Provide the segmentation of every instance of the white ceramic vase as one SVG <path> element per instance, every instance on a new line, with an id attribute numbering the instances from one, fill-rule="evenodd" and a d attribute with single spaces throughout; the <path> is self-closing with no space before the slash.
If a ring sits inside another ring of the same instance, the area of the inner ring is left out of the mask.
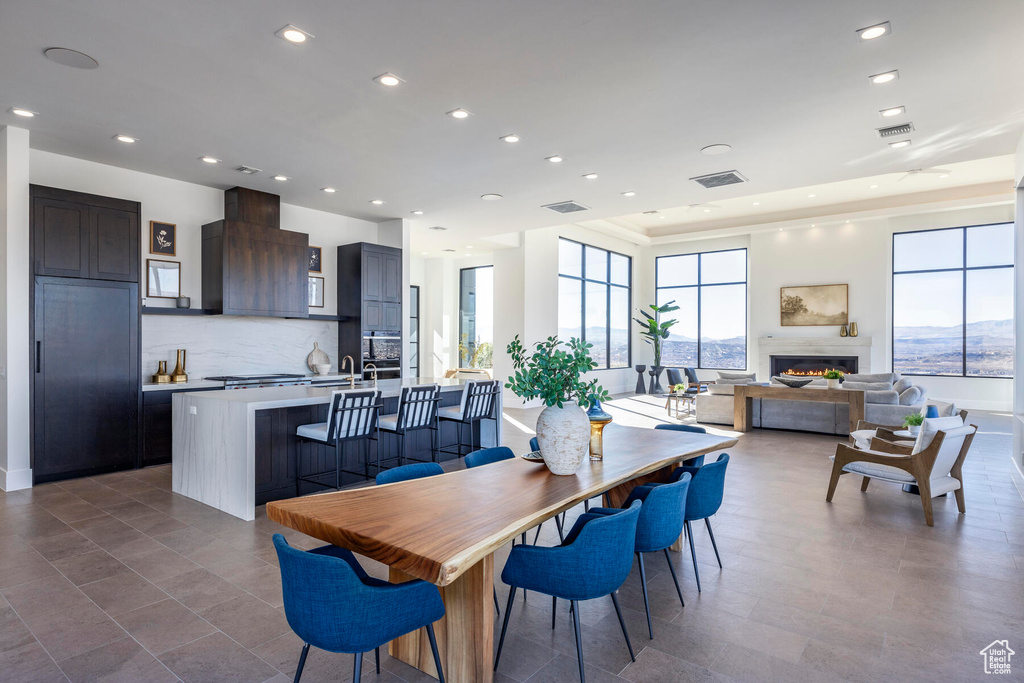
<path id="1" fill-rule="evenodd" d="M 554 406 L 546 407 L 538 417 L 536 431 L 541 454 L 549 470 L 555 475 L 572 475 L 577 471 L 588 453 L 590 438 L 590 421 L 583 409 L 573 403 L 566 404 L 561 408 Z"/>
<path id="2" fill-rule="evenodd" d="M 826 381 L 828 389 L 840 389 L 840 379 L 827 379 Z"/>

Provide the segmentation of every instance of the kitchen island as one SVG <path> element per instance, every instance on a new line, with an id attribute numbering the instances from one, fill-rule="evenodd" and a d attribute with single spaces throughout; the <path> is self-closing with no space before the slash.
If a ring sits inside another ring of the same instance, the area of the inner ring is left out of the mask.
<path id="1" fill-rule="evenodd" d="M 172 490 L 245 520 L 254 520 L 256 506 L 266 502 L 329 489 L 298 481 L 297 476 L 329 471 L 333 482 L 335 449 L 299 440 L 295 434 L 299 425 L 326 421 L 332 392 L 349 388 L 345 386 L 295 386 L 177 393 L 172 398 Z M 378 381 L 384 404 L 381 414 L 396 414 L 402 387 L 438 383 L 441 390 L 440 407 L 460 403 L 464 380 L 419 378 Z M 420 460 L 430 460 L 429 430 L 410 434 L 407 455 Z M 500 444 L 501 421 L 482 420 L 476 442 L 483 447 Z M 363 471 L 366 456 L 376 462 L 376 451 L 364 456 L 358 445 L 343 452 L 344 469 Z M 398 456 L 398 440 L 384 433 L 378 443 L 381 462 Z M 448 445 L 457 439 L 451 426 L 438 435 L 440 445 Z M 355 483 L 365 478 L 350 474 L 342 483 Z M 356 389 L 372 388 L 372 383 L 357 384 Z M 495 415 L 501 415 L 500 393 Z"/>

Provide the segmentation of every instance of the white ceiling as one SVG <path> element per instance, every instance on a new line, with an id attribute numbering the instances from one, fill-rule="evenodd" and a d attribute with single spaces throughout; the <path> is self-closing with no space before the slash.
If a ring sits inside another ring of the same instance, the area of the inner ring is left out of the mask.
<path id="1" fill-rule="evenodd" d="M 1018 0 L 950 0 L 825 2 L 819 0 L 686 2 L 675 0 L 519 0 L 380 0 L 360 3 L 286 2 L 271 0 L 91 0 L 5 0 L 0 6 L 0 122 L 30 127 L 35 148 L 223 188 L 238 184 L 279 193 L 286 202 L 373 220 L 408 217 L 417 209 L 415 249 L 567 222 L 540 205 L 571 199 L 593 208 L 570 219 L 593 220 L 801 188 L 1011 154 L 1024 128 L 1024 91 L 1014 67 L 1024 62 L 1024 4 Z M 56 65 L 41 56 L 50 45 L 78 49 L 98 59 L 101 68 L 86 72 Z M 912 147 L 895 151 L 876 136 L 875 127 L 913 120 Z M 687 178 L 737 168 L 750 183 L 707 191 Z M 316 35 L 306 46 L 292 46 L 272 34 L 288 22 Z M 892 35 L 867 43 L 858 42 L 854 29 L 891 20 Z M 388 70 L 406 79 L 399 88 L 386 89 L 370 79 Z M 868 75 L 899 68 L 900 80 L 881 86 L 869 84 Z M 711 143 L 731 143 L 730 154 L 705 157 L 698 150 Z M 879 109 L 906 105 L 907 116 L 881 120 Z M 13 105 L 41 114 L 29 122 L 5 111 Z M 475 114 L 461 122 L 443 115 L 459 106 Z M 265 170 L 252 178 L 231 170 L 242 163 Z M 141 142 L 125 146 L 110 139 L 116 133 L 135 135 Z M 225 160 L 215 168 L 197 160 L 203 154 Z M 523 136 L 517 145 L 497 140 L 511 131 Z M 915 177 L 901 184 L 910 192 L 927 179 Z M 971 174 L 963 172 L 943 181 L 954 187 Z M 483 193 L 502 193 L 503 201 L 481 202 Z M 552 165 L 543 158 L 558 153 L 567 160 Z M 286 184 L 271 180 L 275 172 L 292 177 Z M 449 227 L 445 233 L 426 232 L 431 224 Z M 339 189 L 333 196 L 319 191 L 328 184 Z"/>

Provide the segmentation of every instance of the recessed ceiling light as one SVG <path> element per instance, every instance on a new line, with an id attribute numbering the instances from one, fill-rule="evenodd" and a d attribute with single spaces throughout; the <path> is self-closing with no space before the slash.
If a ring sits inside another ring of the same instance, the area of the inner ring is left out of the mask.
<path id="1" fill-rule="evenodd" d="M 447 229 L 446 227 L 442 226 L 433 226 L 428 228 L 429 230 L 436 231 L 446 231 Z"/>
<path id="2" fill-rule="evenodd" d="M 760 202 L 753 202 L 753 206 L 759 206 L 760 204 Z"/>
<path id="3" fill-rule="evenodd" d="M 812 194 L 814 193 L 810 194 L 807 194 L 808 198 L 815 198 L 816 196 L 816 194 Z"/>
<path id="4" fill-rule="evenodd" d="M 899 140 L 901 141 L 890 142 L 889 145 L 892 148 L 897 149 L 906 147 L 911 144 L 911 140 Z"/>
<path id="5" fill-rule="evenodd" d="M 889 34 L 891 31 L 890 22 L 886 21 L 886 22 L 863 28 L 857 30 L 858 37 L 862 42 L 876 39 Z"/>
<path id="6" fill-rule="evenodd" d="M 405 81 L 391 72 L 386 72 L 373 78 L 374 81 L 383 86 L 390 87 L 394 87 Z"/>
<path id="7" fill-rule="evenodd" d="M 469 249 L 473 249 L 474 247 L 473 245 L 469 245 L 465 248 Z"/>
<path id="8" fill-rule="evenodd" d="M 276 36 L 292 44 L 302 44 L 315 36 L 293 25 L 289 24 L 275 32 Z"/>
<path id="9" fill-rule="evenodd" d="M 598 178 L 598 174 L 594 173 L 588 173 L 581 176 L 585 179 L 590 180 L 594 180 Z"/>
<path id="10" fill-rule="evenodd" d="M 321 189 L 323 190 L 322 191 L 326 193 L 335 193 L 336 189 L 332 187 L 325 187 Z"/>
<path id="11" fill-rule="evenodd" d="M 710 213 L 711 210 L 706 208 L 704 209 L 704 213 Z"/>
<path id="12" fill-rule="evenodd" d="M 57 47 L 52 47 L 44 50 L 44 56 L 48 59 L 56 63 L 69 67 L 88 70 L 95 69 L 99 66 L 97 61 L 88 55 L 72 49 Z"/>
<path id="13" fill-rule="evenodd" d="M 426 251 L 421 252 L 422 255 L 428 255 L 428 252 Z"/>
<path id="14" fill-rule="evenodd" d="M 220 162 L 220 160 L 211 156 L 204 156 L 199 159 L 208 164 L 216 164 Z"/>
<path id="15" fill-rule="evenodd" d="M 273 176 L 274 181 L 286 181 L 290 179 L 290 178 L 284 175 L 280 174 Z"/>
<path id="16" fill-rule="evenodd" d="M 784 231 L 782 230 L 784 229 L 780 227 L 778 230 L 780 232 Z"/>
<path id="17" fill-rule="evenodd" d="M 878 185 L 877 184 L 873 184 L 869 186 L 869 189 L 877 189 L 878 187 Z"/>
<path id="18" fill-rule="evenodd" d="M 626 197 L 632 197 L 636 195 L 636 191 L 625 191 L 627 192 L 622 192 L 621 194 Z"/>
<path id="19" fill-rule="evenodd" d="M 546 160 L 552 163 L 559 163 L 563 161 L 563 157 L 559 155 L 556 155 L 548 157 L 547 156 Z"/>
<path id="20" fill-rule="evenodd" d="M 502 199 L 503 197 L 502 195 L 493 193 L 489 193 L 481 195 L 480 199 L 487 201 L 494 201 Z"/>
<path id="21" fill-rule="evenodd" d="M 885 117 L 891 117 L 901 115 L 905 113 L 905 106 L 894 107 L 880 110 L 880 116 Z"/>
<path id="22" fill-rule="evenodd" d="M 137 142 L 138 138 L 122 134 L 117 134 L 112 138 L 120 142 L 129 144 Z"/>
<path id="23" fill-rule="evenodd" d="M 374 205 L 381 205 L 385 204 L 385 201 L 380 199 L 372 199 L 374 200 L 370 200 L 370 203 Z"/>
<path id="24" fill-rule="evenodd" d="M 14 114 L 21 117 L 27 118 L 31 118 L 36 117 L 37 113 L 27 109 L 15 107 L 12 107 L 9 111 Z"/>
<path id="25" fill-rule="evenodd" d="M 515 143 L 520 141 L 521 137 L 515 134 L 509 134 L 501 137 L 500 139 L 505 142 L 510 143 Z"/>
<path id="26" fill-rule="evenodd" d="M 940 174 L 938 177 L 941 179 L 946 178 L 948 178 L 949 174 Z"/>
<path id="27" fill-rule="evenodd" d="M 811 224 L 810 228 L 811 227 L 813 228 L 816 227 L 816 224 Z"/>
<path id="28" fill-rule="evenodd" d="M 706 146 L 701 149 L 701 152 L 706 155 L 720 155 L 728 152 L 732 149 L 730 145 L 718 143 Z"/>
<path id="29" fill-rule="evenodd" d="M 422 215 L 425 213 L 421 210 L 414 210 L 410 212 L 414 215 Z"/>
<path id="30" fill-rule="evenodd" d="M 891 71 L 885 72 L 873 75 L 869 77 L 870 81 L 874 84 L 883 84 L 891 82 L 899 78 L 898 70 L 893 70 Z"/>
<path id="31" fill-rule="evenodd" d="M 453 110 L 446 112 L 446 115 L 456 119 L 464 119 L 468 118 L 472 113 L 462 108 L 458 108 Z"/>

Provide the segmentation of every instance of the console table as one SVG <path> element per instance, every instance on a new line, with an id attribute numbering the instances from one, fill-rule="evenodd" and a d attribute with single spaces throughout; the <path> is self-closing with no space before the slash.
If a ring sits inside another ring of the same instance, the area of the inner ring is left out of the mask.
<path id="1" fill-rule="evenodd" d="M 864 419 L 865 392 L 860 390 L 830 389 L 823 387 L 809 387 L 793 388 L 781 386 L 746 385 L 736 385 L 734 392 L 734 430 L 741 432 L 750 431 L 753 427 L 752 403 L 754 398 L 765 399 L 849 403 L 850 434 L 856 430 L 858 422 Z"/>

